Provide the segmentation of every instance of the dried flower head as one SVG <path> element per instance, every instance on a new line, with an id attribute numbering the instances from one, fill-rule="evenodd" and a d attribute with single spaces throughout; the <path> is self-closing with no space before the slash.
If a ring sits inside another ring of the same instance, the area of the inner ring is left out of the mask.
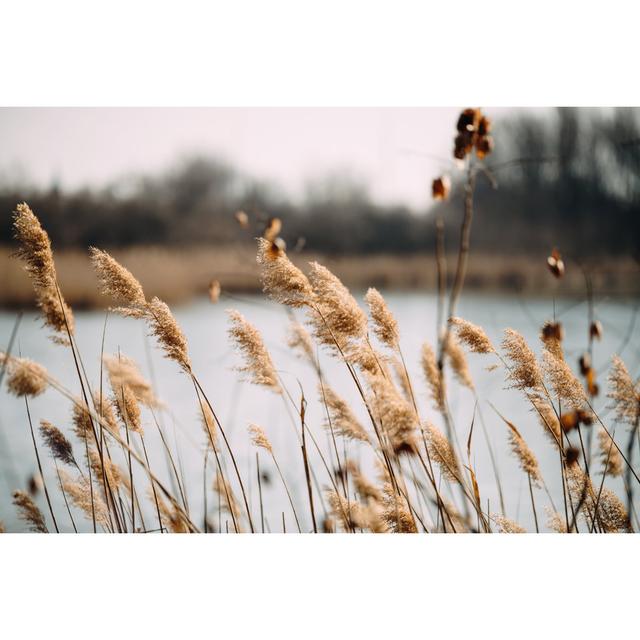
<path id="1" fill-rule="evenodd" d="M 339 435 L 345 438 L 365 442 L 369 442 L 369 436 L 352 411 L 348 404 L 326 384 L 319 384 L 318 391 L 320 400 L 326 407 L 328 415 L 327 421 L 325 425 L 328 429 L 332 429 L 334 434 Z"/>
<path id="2" fill-rule="evenodd" d="M 453 447 L 445 435 L 433 424 L 427 423 L 423 427 L 423 432 L 427 445 L 430 458 L 440 469 L 443 476 L 453 482 L 460 482 L 461 474 L 456 454 Z"/>
<path id="3" fill-rule="evenodd" d="M 179 534 L 189 533 L 189 524 L 182 511 L 178 509 L 173 504 L 168 505 L 156 491 L 154 498 L 157 502 L 158 508 L 160 512 L 162 521 L 167 527 L 171 533 L 181 533 Z"/>
<path id="4" fill-rule="evenodd" d="M 367 319 L 364 313 L 348 290 L 337 277 L 325 267 L 313 261 L 311 268 L 309 279 L 315 295 L 314 307 L 310 314 L 309 318 L 317 338 L 322 343 L 333 347 L 336 341 L 342 348 L 351 340 L 361 339 L 366 335 L 367 325 Z"/>
<path id="5" fill-rule="evenodd" d="M 398 348 L 399 338 L 399 333 L 397 321 L 389 309 L 384 299 L 377 289 L 373 288 L 369 288 L 365 296 L 365 300 L 369 308 L 374 325 L 374 332 L 380 341 L 384 344 L 393 349 Z"/>
<path id="6" fill-rule="evenodd" d="M 45 420 L 40 420 L 40 433 L 42 437 L 54 458 L 64 463 L 71 465 L 75 463 L 72 446 L 69 441 L 59 429 L 49 422 Z"/>
<path id="7" fill-rule="evenodd" d="M 448 358 L 453 371 L 460 384 L 472 390 L 475 389 L 468 366 L 465 355 L 456 338 L 452 333 L 448 333 L 444 347 L 444 352 Z"/>
<path id="8" fill-rule="evenodd" d="M 379 488 L 364 475 L 359 466 L 355 461 L 348 459 L 345 464 L 345 467 L 352 481 L 355 488 L 361 499 L 366 501 L 371 500 L 380 503 L 382 500 L 382 494 Z"/>
<path id="9" fill-rule="evenodd" d="M 348 500 L 334 490 L 327 490 L 326 497 L 330 511 L 335 520 L 341 523 L 343 530 L 347 532 L 357 529 L 363 528 L 365 524 L 362 511 L 362 506 L 357 502 Z"/>
<path id="10" fill-rule="evenodd" d="M 600 459 L 603 469 L 603 473 L 616 477 L 622 476 L 624 469 L 623 460 L 611 437 L 602 427 L 598 432 L 598 439 Z"/>
<path id="11" fill-rule="evenodd" d="M 261 238 L 258 242 L 258 248 L 257 261 L 260 267 L 260 275 L 264 292 L 272 299 L 281 304 L 296 307 L 301 307 L 307 304 L 313 297 L 313 291 L 308 279 L 301 270 L 297 268 L 281 250 L 268 240 Z"/>
<path id="12" fill-rule="evenodd" d="M 80 509 L 88 520 L 95 518 L 96 523 L 108 530 L 109 522 L 108 511 L 106 505 L 102 499 L 96 492 L 92 492 L 87 478 L 80 476 L 75 480 L 61 468 L 60 473 L 62 486 L 65 492 L 75 506 Z"/>
<path id="13" fill-rule="evenodd" d="M 502 342 L 502 347 L 506 353 L 506 358 L 510 361 L 510 365 L 508 379 L 515 388 L 525 391 L 537 391 L 543 388 L 543 378 L 534 354 L 527 344 L 523 336 L 513 329 L 506 329 L 504 332 L 504 338 Z"/>
<path id="14" fill-rule="evenodd" d="M 217 434 L 218 434 L 215 416 L 206 401 L 200 400 L 200 405 L 199 418 L 207 438 L 207 446 L 212 446 L 214 450 L 217 450 Z"/>
<path id="15" fill-rule="evenodd" d="M 554 409 L 547 400 L 538 396 L 532 397 L 532 403 L 545 433 L 550 440 L 559 447 L 561 440 L 561 428 L 560 423 Z"/>
<path id="16" fill-rule="evenodd" d="M 640 418 L 640 382 L 634 382 L 626 366 L 620 357 L 616 355 L 612 360 L 612 367 L 608 375 L 609 389 L 608 397 L 613 400 L 617 420 L 632 425 L 637 424 Z"/>
<path id="17" fill-rule="evenodd" d="M 129 307 L 136 307 L 143 308 L 146 304 L 146 299 L 142 287 L 136 278 L 124 267 L 105 251 L 92 247 L 90 251 L 92 263 L 98 277 L 102 294 L 112 298 L 119 304 L 123 304 Z"/>
<path id="18" fill-rule="evenodd" d="M 32 282 L 36 296 L 37 303 L 43 314 L 45 325 L 50 327 L 57 335 L 53 340 L 64 343 L 67 339 L 67 330 L 72 335 L 74 331 L 74 320 L 72 310 L 65 302 L 59 290 L 55 266 L 49 236 L 40 224 L 38 219 L 26 203 L 17 204 L 13 223 L 15 235 L 20 245 L 16 255 L 26 263 L 26 270 Z"/>
<path id="19" fill-rule="evenodd" d="M 458 317 L 455 317 L 450 320 L 456 330 L 458 338 L 472 351 L 476 353 L 483 354 L 493 353 L 495 350 L 490 340 L 482 328 L 468 321 Z"/>
<path id="20" fill-rule="evenodd" d="M 547 525 L 552 532 L 559 533 L 567 533 L 567 526 L 565 517 L 561 516 L 558 512 L 554 511 L 549 507 L 545 507 L 545 512 L 546 510 L 548 516 Z"/>
<path id="21" fill-rule="evenodd" d="M 512 451 L 519 461 L 522 469 L 529 477 L 534 484 L 538 486 L 542 483 L 542 478 L 537 459 L 514 424 L 504 418 L 501 418 L 509 428 L 509 441 Z"/>
<path id="22" fill-rule="evenodd" d="M 128 429 L 141 434 L 143 433 L 140 408 L 136 397 L 131 388 L 126 385 L 114 386 L 112 383 L 113 397 L 113 405 L 122 424 Z"/>
<path id="23" fill-rule="evenodd" d="M 432 397 L 436 407 L 440 411 L 444 411 L 445 407 L 444 396 L 444 391 L 437 364 L 435 353 L 429 344 L 425 342 L 422 346 L 421 353 L 421 363 L 423 372 L 427 383 L 430 389 Z"/>
<path id="24" fill-rule="evenodd" d="M 419 426 L 418 418 L 414 409 L 400 393 L 389 379 L 381 376 L 375 376 L 369 382 L 371 393 L 369 397 L 369 403 L 374 418 L 379 425 L 381 430 L 387 437 L 395 453 L 410 453 L 416 450 L 416 433 Z"/>
<path id="25" fill-rule="evenodd" d="M 381 515 L 383 521 L 389 530 L 396 533 L 417 533 L 418 531 L 416 523 L 408 503 L 405 497 L 396 493 L 393 489 L 391 483 L 387 482 L 383 485 L 383 509 Z"/>
<path id="26" fill-rule="evenodd" d="M 232 323 L 229 334 L 244 357 L 245 365 L 238 370 L 248 374 L 252 383 L 268 387 L 278 394 L 282 391 L 279 383 L 277 374 L 269 353 L 258 330 L 243 317 L 237 310 L 227 310 L 228 314 Z"/>
<path id="27" fill-rule="evenodd" d="M 542 328 L 540 338 L 545 348 L 552 353 L 559 359 L 564 359 L 562 347 L 562 341 L 564 337 L 564 331 L 560 322 L 546 321 Z"/>
<path id="28" fill-rule="evenodd" d="M 155 396 L 151 385 L 143 376 L 134 360 L 123 355 L 113 356 L 105 355 L 103 361 L 107 370 L 111 386 L 114 390 L 124 386 L 129 388 L 133 393 L 138 401 L 142 404 L 149 407 L 154 407 L 159 406 L 159 402 Z"/>
<path id="29" fill-rule="evenodd" d="M 500 533 L 514 534 L 518 534 L 527 533 L 526 529 L 525 529 L 516 522 L 505 517 L 497 514 L 492 514 L 491 518 L 495 522 L 499 529 Z"/>
<path id="30" fill-rule="evenodd" d="M 146 310 L 146 314 L 151 330 L 152 335 L 157 338 L 164 350 L 166 357 L 175 361 L 188 373 L 191 371 L 191 364 L 188 352 L 187 340 L 167 305 L 155 296 L 147 305 Z"/>
<path id="31" fill-rule="evenodd" d="M 273 454 L 272 446 L 265 433 L 263 429 L 259 426 L 255 424 L 250 424 L 248 429 L 253 445 L 260 448 L 264 449 L 271 454 Z"/>
<path id="32" fill-rule="evenodd" d="M 312 339 L 310 335 L 304 327 L 299 322 L 292 320 L 290 324 L 287 342 L 288 346 L 296 351 L 302 356 L 306 358 L 315 366 L 316 364 L 315 351 Z"/>
<path id="33" fill-rule="evenodd" d="M 7 387 L 8 391 L 18 397 L 27 396 L 34 397 L 43 393 L 48 388 L 48 374 L 45 368 L 41 365 L 29 359 L 9 356 L 0 352 L 0 363 L 6 367 L 8 373 L 7 378 Z"/>
<path id="34" fill-rule="evenodd" d="M 587 401 L 584 389 L 564 359 L 560 359 L 551 352 L 545 349 L 543 353 L 543 366 L 544 370 L 556 396 L 573 408 L 578 409 L 582 407 Z"/>
<path id="35" fill-rule="evenodd" d="M 22 491 L 15 491 L 13 494 L 13 504 L 18 508 L 18 517 L 29 524 L 31 531 L 39 533 L 48 533 L 48 531 L 44 517 L 40 510 L 29 495 Z"/>
<path id="36" fill-rule="evenodd" d="M 432 196 L 434 200 L 444 200 L 448 199 L 450 193 L 451 187 L 451 183 L 450 178 L 446 175 L 437 178 L 433 180 L 432 185 Z"/>

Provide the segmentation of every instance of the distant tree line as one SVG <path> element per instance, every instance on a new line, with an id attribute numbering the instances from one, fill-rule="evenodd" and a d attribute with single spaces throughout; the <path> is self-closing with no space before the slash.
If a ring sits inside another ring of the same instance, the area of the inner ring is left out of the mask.
<path id="1" fill-rule="evenodd" d="M 197 157 L 184 162 L 162 175 L 132 177 L 99 189 L 63 191 L 56 187 L 38 188 L 17 184 L 0 184 L 0 243 L 11 243 L 11 212 L 18 201 L 26 200 L 37 213 L 57 247 L 218 244 L 250 240 L 269 215 L 278 216 L 283 222 L 282 235 L 289 246 L 304 244 L 310 250 L 336 254 L 425 252 L 434 250 L 435 217 L 441 215 L 445 221 L 447 245 L 454 248 L 462 209 L 464 171 L 454 167 L 451 155 L 452 190 L 450 200 L 436 204 L 426 201 L 423 211 L 376 203 L 364 186 L 348 178 L 330 177 L 311 184 L 301 201 L 293 201 L 274 185 L 258 181 L 215 159 Z M 640 250 L 640 109 L 584 109 L 562 108 L 546 119 L 524 112 L 494 123 L 495 150 L 484 162 L 488 171 L 479 174 L 475 196 L 476 210 L 472 239 L 475 250 L 505 253 L 538 252 L 556 246 L 579 257 L 610 254 L 637 255 Z M 255 224 L 251 229 L 241 229 L 233 215 L 242 209 Z M 433 177 L 425 174 L 425 194 Z"/>

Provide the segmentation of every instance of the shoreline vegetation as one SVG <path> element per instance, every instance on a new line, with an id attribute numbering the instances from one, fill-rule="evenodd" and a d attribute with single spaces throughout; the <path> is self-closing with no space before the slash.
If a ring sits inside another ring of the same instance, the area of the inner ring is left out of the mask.
<path id="1" fill-rule="evenodd" d="M 12 501 L 24 526 L 35 532 L 60 532 L 59 521 L 96 532 L 265 532 L 267 517 L 273 525 L 269 531 L 345 533 L 524 533 L 521 508 L 530 509 L 536 533 L 619 533 L 640 531 L 639 502 L 640 384 L 619 354 L 595 355 L 593 347 L 605 330 L 592 296 L 610 294 L 609 283 L 595 281 L 605 261 L 581 268 L 555 248 L 543 259 L 522 258 L 529 272 L 545 271 L 548 296 L 565 295 L 582 279 L 590 309 L 585 315 L 584 350 L 577 363 L 565 345 L 565 327 L 556 317 L 540 326 L 538 353 L 516 329 L 505 325 L 501 340 L 494 343 L 481 327 L 458 315 L 461 295 L 475 283 L 480 265 L 491 263 L 470 253 L 476 179 L 486 168 L 483 161 L 494 149 L 490 120 L 477 108 L 464 109 L 457 120 L 453 154 L 464 178 L 458 253 L 450 257 L 445 250 L 443 217 L 436 219 L 436 257 L 423 256 L 416 270 L 437 282 L 436 340 L 424 339 L 419 354 L 422 376 L 410 376 L 401 345 L 402 329 L 375 285 L 390 287 L 392 265 L 377 257 L 367 274 L 369 288 L 361 305 L 340 278 L 352 284 L 358 269 L 349 263 L 307 261 L 313 256 L 286 252 L 279 218 L 270 218 L 251 260 L 242 249 L 226 254 L 227 264 L 212 274 L 211 251 L 197 268 L 193 249 L 188 260 L 159 252 L 153 264 L 138 253 L 113 255 L 89 246 L 90 271 L 78 256 L 65 267 L 75 280 L 86 278 L 117 314 L 143 323 L 177 374 L 185 375 L 198 421 L 181 426 L 200 438 L 203 464 L 182 468 L 179 446 L 170 444 L 157 417 L 164 410 L 151 381 L 126 353 L 102 354 L 99 379 L 88 377 L 74 331 L 85 318 L 75 316 L 62 265 L 39 218 L 26 203 L 18 203 L 12 220 L 19 258 L 27 274 L 54 350 L 70 350 L 77 379 L 69 388 L 38 363 L 14 351 L 19 318 L 5 352 L 0 352 L 0 371 L 8 393 L 25 402 L 24 434 L 31 440 L 44 495 L 39 501 L 17 486 Z M 213 303 L 233 279 L 258 280 L 266 297 L 289 311 L 289 348 L 317 378 L 316 390 L 283 375 L 256 326 L 235 309 L 228 309 L 227 338 L 236 353 L 239 376 L 283 403 L 282 422 L 289 418 L 299 450 L 298 464 L 281 469 L 281 447 L 260 424 L 239 424 L 233 417 L 221 420 L 229 406 L 215 385 L 205 384 L 191 353 L 207 344 L 191 344 L 166 302 L 148 289 L 170 279 L 174 290 L 186 295 L 185 277 L 206 282 Z M 515 483 L 502 481 L 494 455 L 496 438 L 505 438 L 531 499 L 510 510 Z M 53 425 L 46 415 L 32 415 L 30 400 L 46 393 L 56 394 L 69 402 L 71 425 Z M 546 437 L 544 446 L 530 447 L 521 412 L 507 415 L 497 394 L 518 394 Z M 264 512 L 261 474 L 266 466 L 277 471 L 291 510 Z M 501 379 L 490 397 L 480 393 L 468 365 L 468 357 L 481 358 Z M 485 477 L 490 465 L 476 466 L 477 439 L 485 439 L 499 500 L 490 501 Z M 328 357 L 343 367 L 354 392 L 351 404 L 325 366 Z M 147 450 L 144 435 L 157 428 L 167 457 L 166 474 L 158 475 L 159 451 Z M 459 393 L 471 394 L 476 404 L 469 424 L 455 411 Z M 451 182 L 442 175 L 431 184 L 434 200 L 448 200 Z M 186 497 L 186 474 L 203 488 L 198 507 Z M 256 459 L 249 469 L 238 463 L 240 449 Z M 247 438 L 240 442 L 228 438 L 231 429 L 245 428 Z M 503 429 L 485 429 L 484 411 L 501 425 Z M 406 277 L 412 259 L 397 260 L 397 271 Z M 624 493 L 615 493 L 607 479 L 620 479 Z M 51 495 L 63 497 L 65 510 L 54 508 Z M 315 401 L 322 418 L 306 410 Z M 553 462 L 553 475 L 538 461 Z"/>
<path id="2" fill-rule="evenodd" d="M 254 247 L 240 244 L 224 247 L 134 247 L 110 251 L 114 258 L 136 275 L 146 291 L 172 304 L 185 304 L 198 297 L 206 296 L 211 282 L 218 280 L 222 293 L 237 294 L 243 293 L 260 294 L 262 290 Z M 347 286 L 356 291 L 364 291 L 370 286 L 392 291 L 436 291 L 438 284 L 435 256 L 422 254 L 397 255 L 389 254 L 332 256 L 308 252 L 290 253 L 291 261 L 301 269 L 314 260 L 324 264 Z M 576 263 L 568 271 L 559 290 L 549 291 L 548 269 L 545 256 L 523 255 L 515 256 L 472 253 L 470 257 L 465 282 L 465 291 L 544 296 L 559 294 L 570 297 L 584 295 L 585 287 L 584 273 Z M 69 304 L 78 309 L 99 309 L 107 307 L 109 302 L 98 291 L 96 277 L 91 268 L 89 252 L 73 249 L 56 252 L 56 265 L 61 288 Z M 595 292 L 606 292 L 607 296 L 640 297 L 640 264 L 628 256 L 595 263 L 586 267 Z M 0 309 L 34 308 L 33 289 L 27 273 L 8 247 L 0 247 Z M 455 261 L 455 254 L 447 255 L 450 275 Z"/>

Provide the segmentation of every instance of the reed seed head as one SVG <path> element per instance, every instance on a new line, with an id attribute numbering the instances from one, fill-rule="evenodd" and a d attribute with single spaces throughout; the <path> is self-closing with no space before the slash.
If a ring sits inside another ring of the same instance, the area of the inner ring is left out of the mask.
<path id="1" fill-rule="evenodd" d="M 376 288 L 369 288 L 365 296 L 365 300 L 369 308 L 370 313 L 374 326 L 374 332 L 380 341 L 387 346 L 393 349 L 398 348 L 399 340 L 399 331 L 397 321 L 389 309 L 383 297 Z"/>
<path id="2" fill-rule="evenodd" d="M 103 361 L 107 370 L 110 382 L 113 389 L 118 389 L 123 386 L 128 387 L 133 393 L 138 401 L 142 404 L 149 407 L 158 407 L 160 403 L 154 394 L 152 386 L 143 376 L 134 360 L 123 355 L 113 356 L 105 355 Z"/>
<path id="3" fill-rule="evenodd" d="M 105 251 L 92 247 L 90 251 L 92 263 L 98 277 L 102 295 L 113 298 L 117 303 L 132 307 L 143 308 L 146 304 L 146 299 L 142 287 L 136 278 L 124 267 Z"/>
<path id="4" fill-rule="evenodd" d="M 347 439 L 365 442 L 369 442 L 369 437 L 366 431 L 354 414 L 349 406 L 330 386 L 322 383 L 318 385 L 318 391 L 320 402 L 325 405 L 328 415 L 327 420 L 324 426 L 328 429 L 332 429 L 334 434 L 341 436 Z"/>
<path id="5" fill-rule="evenodd" d="M 619 356 L 615 355 L 612 360 L 612 367 L 608 375 L 609 389 L 608 397 L 613 400 L 617 420 L 632 425 L 637 425 L 640 418 L 640 382 L 634 383 L 625 364 Z"/>
<path id="6" fill-rule="evenodd" d="M 70 334 L 74 333 L 74 318 L 71 309 L 65 302 L 59 290 L 54 260 L 49 237 L 47 233 L 42 227 L 38 219 L 26 203 L 17 204 L 13 222 L 15 237 L 21 245 L 15 254 L 25 262 L 25 268 L 32 282 L 36 296 L 36 301 L 43 314 L 45 325 L 53 329 L 56 335 L 53 340 L 64 344 L 67 340 L 67 327 Z"/>
<path id="7" fill-rule="evenodd" d="M 433 424 L 427 423 L 423 427 L 423 434 L 425 438 L 430 458 L 440 469 L 442 476 L 452 482 L 460 482 L 461 477 L 459 464 L 453 447 L 445 435 Z"/>
<path id="8" fill-rule="evenodd" d="M 602 427 L 598 432 L 598 440 L 600 459 L 603 469 L 603 473 L 614 477 L 618 477 L 622 476 L 625 468 L 622 457 L 615 445 L 612 439 Z"/>
<path id="9" fill-rule="evenodd" d="M 348 290 L 337 277 L 325 267 L 312 261 L 309 279 L 315 296 L 313 308 L 310 312 L 309 319 L 314 329 L 315 335 L 321 343 L 333 347 L 337 341 L 342 349 L 351 340 L 358 340 L 366 337 L 367 325 L 367 317 Z"/>
<path id="10" fill-rule="evenodd" d="M 503 516 L 494 513 L 491 517 L 498 527 L 500 533 L 514 534 L 518 534 L 527 533 L 526 529 L 525 529 L 514 521 Z"/>
<path id="11" fill-rule="evenodd" d="M 29 524 L 31 531 L 38 533 L 48 533 L 48 531 L 44 517 L 42 513 L 32 499 L 27 493 L 18 490 L 13 493 L 13 504 L 17 507 L 19 518 Z"/>
<path id="12" fill-rule="evenodd" d="M 191 373 L 191 363 L 188 352 L 187 340 L 178 324 L 167 305 L 155 296 L 146 307 L 146 314 L 152 335 L 158 339 L 165 352 L 165 356 L 179 364 L 185 372 Z"/>
<path id="13" fill-rule="evenodd" d="M 75 463 L 72 446 L 70 442 L 58 428 L 46 420 L 40 420 L 40 433 L 42 437 L 54 458 L 66 464 L 71 465 Z"/>
<path id="14" fill-rule="evenodd" d="M 490 340 L 482 328 L 468 321 L 458 317 L 455 317 L 450 320 L 456 330 L 458 338 L 473 352 L 481 354 L 493 353 L 495 350 Z"/>
<path id="15" fill-rule="evenodd" d="M 508 378 L 514 388 L 524 391 L 538 391 L 542 389 L 543 385 L 543 377 L 534 354 L 526 342 L 523 336 L 513 329 L 505 329 L 502 343 L 502 347 L 505 352 L 506 357 L 510 362 Z"/>
<path id="16" fill-rule="evenodd" d="M 272 299 L 278 303 L 293 307 L 304 307 L 313 297 L 313 291 L 309 281 L 302 271 L 291 262 L 284 251 L 278 247 L 271 241 L 261 237 L 258 241 L 258 248 L 257 261 L 260 267 L 260 275 L 264 292 Z"/>
<path id="17" fill-rule="evenodd" d="M 7 388 L 9 392 L 18 397 L 28 396 L 29 397 L 35 397 L 41 395 L 48 388 L 48 374 L 45 368 L 41 365 L 29 359 L 9 356 L 0 352 L 0 364 L 3 364 L 7 369 Z"/>
<path id="18" fill-rule="evenodd" d="M 543 367 L 552 388 L 557 398 L 565 402 L 574 409 L 579 409 L 587 403 L 586 395 L 583 387 L 573 373 L 571 369 L 564 359 L 560 359 L 550 351 L 545 349 L 543 353 Z"/>
<path id="19" fill-rule="evenodd" d="M 232 325 L 228 333 L 244 358 L 246 364 L 237 370 L 247 373 L 253 384 L 264 386 L 280 394 L 282 390 L 278 380 L 278 376 L 269 353 L 257 328 L 247 321 L 242 314 L 234 310 L 227 310 Z"/>
<path id="20" fill-rule="evenodd" d="M 438 368 L 435 354 L 431 346 L 426 342 L 422 345 L 421 354 L 421 363 L 423 372 L 427 383 L 430 389 L 433 400 L 437 409 L 442 412 L 445 408 L 444 395 L 444 391 Z"/>
<path id="21" fill-rule="evenodd" d="M 459 383 L 472 390 L 474 389 L 474 384 L 472 380 L 465 355 L 457 340 L 453 334 L 449 333 L 444 346 L 444 350 L 454 373 Z"/>
<path id="22" fill-rule="evenodd" d="M 258 425 L 254 424 L 250 424 L 248 428 L 251 439 L 254 446 L 264 449 L 271 454 L 273 454 L 272 446 L 265 433 L 263 429 Z"/>

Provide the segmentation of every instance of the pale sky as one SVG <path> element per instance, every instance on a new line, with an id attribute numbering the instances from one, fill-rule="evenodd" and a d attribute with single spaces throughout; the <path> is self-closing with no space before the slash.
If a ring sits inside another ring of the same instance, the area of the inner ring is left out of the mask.
<path id="1" fill-rule="evenodd" d="M 38 185 L 47 185 L 55 180 L 64 187 L 99 186 L 131 172 L 157 172 L 170 167 L 176 160 L 193 153 L 219 156 L 254 177 L 273 181 L 294 197 L 301 193 L 306 181 L 330 173 L 347 172 L 363 180 L 377 199 L 422 207 L 429 202 L 430 179 L 448 168 L 458 108 L 156 108 L 0 108 L 0 177 L 23 177 Z M 494 127 L 510 109 L 488 107 L 485 112 L 494 119 Z M 445 161 L 432 160 L 428 155 L 443 157 Z"/>

